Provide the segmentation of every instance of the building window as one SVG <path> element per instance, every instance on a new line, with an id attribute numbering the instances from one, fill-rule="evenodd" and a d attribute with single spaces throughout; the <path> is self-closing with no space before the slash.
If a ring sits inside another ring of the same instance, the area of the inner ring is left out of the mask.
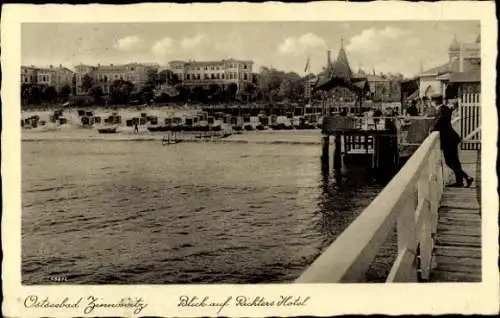
<path id="1" fill-rule="evenodd" d="M 187 74 L 186 77 L 187 80 L 191 79 L 190 78 L 190 74 Z"/>
<path id="2" fill-rule="evenodd" d="M 208 66 L 204 66 L 206 67 L 203 69 L 208 70 Z"/>
<path id="3" fill-rule="evenodd" d="M 200 74 L 197 74 L 197 79 L 200 80 L 201 76 L 200 78 Z"/>
<path id="4" fill-rule="evenodd" d="M 211 75 L 211 79 L 215 79 L 215 74 L 212 73 Z"/>
<path id="5" fill-rule="evenodd" d="M 222 79 L 224 79 L 224 73 L 222 73 L 221 76 Z"/>
<path id="6" fill-rule="evenodd" d="M 248 77 L 246 73 L 244 73 L 244 78 L 242 79 L 247 80 L 248 78 Z"/>

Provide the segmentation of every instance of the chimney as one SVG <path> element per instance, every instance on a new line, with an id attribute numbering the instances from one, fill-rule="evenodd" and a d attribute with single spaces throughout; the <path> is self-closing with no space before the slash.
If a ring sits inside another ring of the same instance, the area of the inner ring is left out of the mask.
<path id="1" fill-rule="evenodd" d="M 100 63 L 98 63 L 97 66 L 100 67 Z"/>
<path id="2" fill-rule="evenodd" d="M 53 65 L 48 66 L 52 69 L 53 67 Z"/>
<path id="3" fill-rule="evenodd" d="M 330 67 L 331 65 L 331 52 L 329 49 L 327 52 L 327 67 Z"/>
<path id="4" fill-rule="evenodd" d="M 59 68 L 62 68 L 62 64 L 59 64 Z"/>

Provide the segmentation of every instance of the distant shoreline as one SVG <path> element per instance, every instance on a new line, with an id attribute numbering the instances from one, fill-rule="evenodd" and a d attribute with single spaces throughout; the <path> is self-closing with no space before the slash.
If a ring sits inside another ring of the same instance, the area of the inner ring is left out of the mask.
<path id="1" fill-rule="evenodd" d="M 215 139 L 213 141 L 191 140 L 185 140 L 179 143 L 193 143 L 208 144 L 212 143 L 225 144 L 235 143 L 238 144 L 280 144 L 317 145 L 321 145 L 321 130 L 279 131 L 267 130 L 269 131 L 259 131 L 245 132 L 241 134 L 234 134 L 225 138 Z M 62 142 L 82 142 L 105 141 L 119 141 L 124 142 L 135 141 L 156 141 L 161 143 L 165 134 L 152 133 L 147 132 L 136 134 L 129 132 L 107 135 L 98 133 L 90 135 L 82 133 L 78 133 L 74 130 L 68 134 L 63 131 L 49 131 L 41 132 L 21 131 L 21 142 L 43 142 L 47 141 Z"/>

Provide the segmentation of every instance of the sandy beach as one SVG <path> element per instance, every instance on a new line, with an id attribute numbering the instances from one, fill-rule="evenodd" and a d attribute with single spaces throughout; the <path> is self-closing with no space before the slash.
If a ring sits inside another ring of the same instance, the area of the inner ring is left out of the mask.
<path id="1" fill-rule="evenodd" d="M 50 122 L 50 117 L 53 113 L 53 110 L 38 111 L 31 110 L 22 112 L 21 117 L 23 119 L 38 115 L 41 121 L 45 121 L 46 125 L 35 128 L 21 128 L 21 141 L 89 141 L 95 140 L 110 141 L 161 141 L 167 133 L 163 132 L 151 132 L 147 129 L 147 125 L 139 126 L 139 132 L 134 132 L 134 127 L 126 127 L 125 120 L 141 116 L 141 113 L 147 113 L 148 116 L 157 116 L 159 125 L 163 124 L 165 118 L 170 117 L 182 117 L 196 114 L 199 110 L 193 108 L 189 109 L 148 108 L 143 110 L 131 109 L 122 109 L 116 110 L 100 108 L 92 109 L 94 115 L 104 118 L 115 112 L 122 117 L 122 123 L 118 127 L 118 132 L 115 134 L 100 134 L 97 129 L 108 125 L 104 124 L 99 124 L 86 128 L 82 126 L 81 121 L 78 115 L 78 109 L 65 110 L 63 116 L 69 121 L 63 125 L 57 125 Z M 278 131 L 269 129 L 262 131 L 246 131 L 213 141 L 219 143 L 270 143 L 274 144 L 278 143 L 295 144 L 321 144 L 321 133 L 319 129 L 311 130 L 296 130 Z M 81 108 L 89 112 L 90 109 Z"/>

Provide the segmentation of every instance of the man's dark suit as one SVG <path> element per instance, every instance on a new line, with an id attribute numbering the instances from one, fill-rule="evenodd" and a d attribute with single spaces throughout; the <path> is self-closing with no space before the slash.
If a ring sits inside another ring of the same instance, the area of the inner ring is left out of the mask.
<path id="1" fill-rule="evenodd" d="M 460 136 L 453 128 L 451 124 L 452 111 L 448 106 L 443 105 L 439 107 L 436 121 L 432 130 L 433 131 L 440 131 L 440 137 L 441 149 L 442 149 L 446 164 L 453 170 L 456 178 L 456 185 L 462 185 L 465 178 L 466 182 L 469 178 L 462 168 L 458 154 L 458 146 L 461 140 Z"/>

